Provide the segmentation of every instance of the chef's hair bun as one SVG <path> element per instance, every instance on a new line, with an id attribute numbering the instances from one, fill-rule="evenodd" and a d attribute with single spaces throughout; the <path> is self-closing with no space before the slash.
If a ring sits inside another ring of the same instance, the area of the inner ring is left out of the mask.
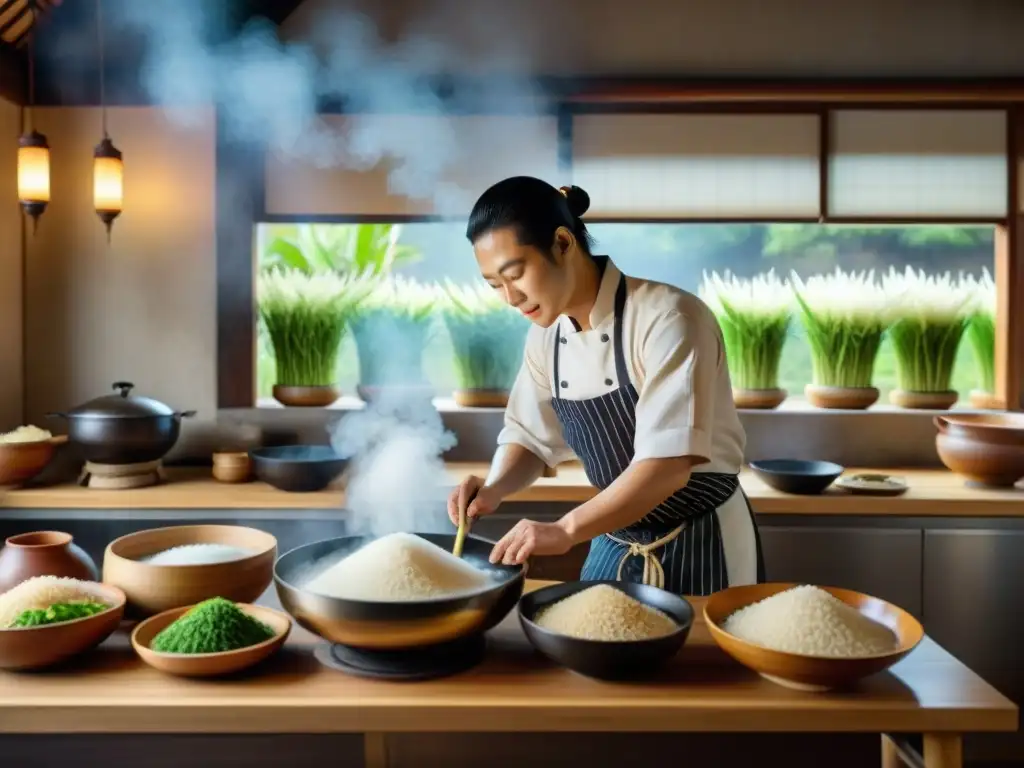
<path id="1" fill-rule="evenodd" d="M 590 198 L 587 192 L 579 186 L 564 186 L 559 189 L 565 197 L 570 212 L 575 218 L 580 218 L 586 213 L 590 206 Z"/>

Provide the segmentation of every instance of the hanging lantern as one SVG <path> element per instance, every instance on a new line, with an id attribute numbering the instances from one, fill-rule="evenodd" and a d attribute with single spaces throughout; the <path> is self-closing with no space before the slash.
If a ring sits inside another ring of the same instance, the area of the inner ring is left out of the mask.
<path id="1" fill-rule="evenodd" d="M 25 213 L 33 219 L 33 231 L 35 231 L 39 216 L 44 212 L 50 200 L 50 153 L 47 138 L 36 130 L 19 138 L 17 173 L 19 200 Z"/>
<path id="2" fill-rule="evenodd" d="M 121 212 L 123 204 L 123 170 L 122 153 L 114 145 L 106 134 L 103 139 L 96 147 L 94 153 L 94 206 L 97 214 L 106 227 L 109 241 L 112 224 Z"/>

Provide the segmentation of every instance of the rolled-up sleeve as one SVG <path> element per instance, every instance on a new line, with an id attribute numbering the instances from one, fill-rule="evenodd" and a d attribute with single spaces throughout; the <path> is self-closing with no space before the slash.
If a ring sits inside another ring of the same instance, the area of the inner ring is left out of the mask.
<path id="1" fill-rule="evenodd" d="M 565 442 L 560 424 L 551 404 L 552 394 L 542 349 L 545 336 L 541 328 L 535 328 L 529 333 L 522 365 L 511 391 L 505 413 L 504 426 L 497 439 L 498 445 L 519 444 L 538 456 L 550 467 L 574 459 L 574 454 Z"/>
<path id="2" fill-rule="evenodd" d="M 697 465 L 710 461 L 715 410 L 715 394 L 720 368 L 723 364 L 724 349 L 714 319 L 685 314 L 676 308 L 667 312 L 656 321 L 644 339 L 640 354 L 645 372 L 637 407 L 634 460 L 690 456 Z"/>

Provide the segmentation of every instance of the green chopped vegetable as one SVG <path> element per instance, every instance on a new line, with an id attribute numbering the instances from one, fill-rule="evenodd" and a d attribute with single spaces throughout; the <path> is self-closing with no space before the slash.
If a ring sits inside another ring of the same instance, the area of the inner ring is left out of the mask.
<path id="1" fill-rule="evenodd" d="M 109 606 L 103 603 L 91 602 L 80 602 L 58 603 L 44 609 L 30 609 L 20 613 L 9 626 L 11 628 L 40 626 L 66 622 L 90 616 L 107 610 Z"/>
<path id="2" fill-rule="evenodd" d="M 269 626 L 247 614 L 231 601 L 217 597 L 200 603 L 156 635 L 151 644 L 152 649 L 159 652 L 193 654 L 226 652 L 256 645 L 274 637 L 276 633 Z"/>

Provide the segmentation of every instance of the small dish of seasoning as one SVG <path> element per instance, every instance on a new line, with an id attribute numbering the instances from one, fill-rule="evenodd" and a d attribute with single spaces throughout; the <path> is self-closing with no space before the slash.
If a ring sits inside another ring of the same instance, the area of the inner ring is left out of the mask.
<path id="1" fill-rule="evenodd" d="M 890 475 L 871 473 L 846 475 L 838 479 L 834 485 L 856 494 L 880 496 L 895 496 L 903 494 L 908 490 L 908 486 L 904 478 Z"/>
<path id="2" fill-rule="evenodd" d="M 172 609 L 150 617 L 136 626 L 131 636 L 132 647 L 144 662 L 165 673 L 189 677 L 208 677 L 231 674 L 252 667 L 280 649 L 289 635 L 292 624 L 290 617 L 278 611 L 256 605 L 240 604 L 216 596 L 193 606 Z"/>

